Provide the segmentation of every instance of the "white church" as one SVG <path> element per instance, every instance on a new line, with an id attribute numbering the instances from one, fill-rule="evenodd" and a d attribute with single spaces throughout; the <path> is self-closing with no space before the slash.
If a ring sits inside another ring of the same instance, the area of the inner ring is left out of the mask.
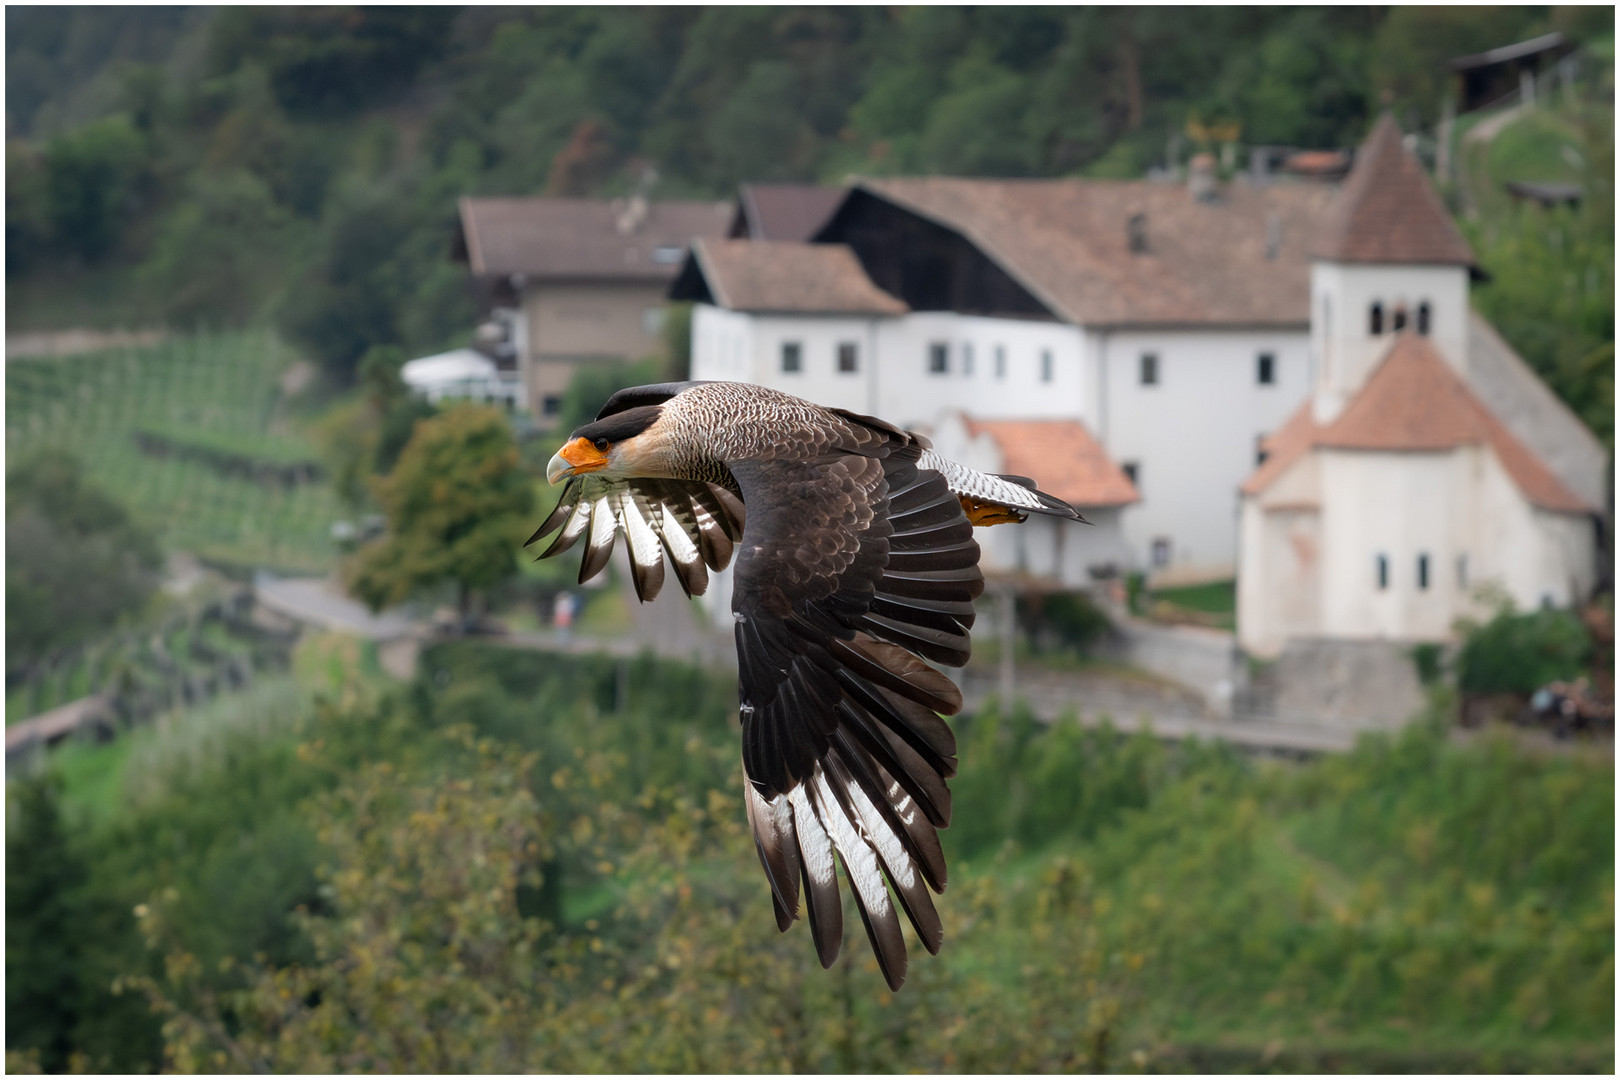
<path id="1" fill-rule="evenodd" d="M 1495 585 L 1522 609 L 1576 604 L 1587 598 L 1594 584 L 1598 525 L 1609 506 L 1604 448 L 1466 303 L 1472 254 L 1446 214 L 1415 157 L 1404 148 L 1394 122 L 1386 114 L 1362 149 L 1311 268 L 1312 352 L 1317 362 L 1309 396 L 1261 449 L 1266 459 L 1241 486 L 1238 622 L 1240 643 L 1252 656 L 1277 656 L 1290 638 L 1444 640 L 1458 617 L 1480 614 L 1479 585 Z"/>
<path id="2" fill-rule="evenodd" d="M 1035 476 L 1097 524 L 1047 536 L 1040 528 L 984 531 L 986 569 L 1073 587 L 1126 570 L 1143 570 L 1156 585 L 1238 577 L 1240 643 L 1265 656 L 1291 636 L 1443 637 L 1476 583 L 1497 579 L 1522 603 L 1568 603 L 1592 587 L 1596 520 L 1608 507 L 1606 451 L 1467 303 L 1473 257 L 1387 114 L 1361 149 L 1342 189 L 1314 182 L 1218 183 L 1207 155 L 1195 162 L 1190 183 L 916 178 L 857 181 L 808 242 L 697 239 L 669 294 L 693 302 L 692 378 L 751 381 L 930 432 L 939 451 L 988 470 Z M 1441 427 L 1390 434 L 1393 402 Z"/>

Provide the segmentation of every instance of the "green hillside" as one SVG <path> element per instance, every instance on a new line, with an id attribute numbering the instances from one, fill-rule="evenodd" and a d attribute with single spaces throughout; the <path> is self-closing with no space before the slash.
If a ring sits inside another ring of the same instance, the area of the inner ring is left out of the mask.
<path id="1" fill-rule="evenodd" d="M 849 910 L 843 961 L 821 972 L 803 926 L 779 937 L 742 813 L 729 684 L 679 665 L 635 662 L 621 699 L 613 660 L 569 660 L 474 644 L 436 647 L 409 692 L 383 693 L 362 651 L 329 636 L 304 649 L 292 680 L 268 681 L 249 698 L 59 762 L 72 779 L 64 795 L 12 784 L 8 839 L 8 1046 L 46 1064 L 125 1070 L 432 1071 L 1608 1071 L 1613 1057 L 1613 770 L 1606 760 L 1525 755 L 1504 741 L 1457 747 L 1428 725 L 1305 765 L 1264 764 L 1213 748 L 984 713 L 957 722 L 963 750 L 947 844 L 946 945 L 937 958 L 914 946 L 907 987 L 889 995 Z M 17 1007 L 56 979 L 58 999 Z"/>

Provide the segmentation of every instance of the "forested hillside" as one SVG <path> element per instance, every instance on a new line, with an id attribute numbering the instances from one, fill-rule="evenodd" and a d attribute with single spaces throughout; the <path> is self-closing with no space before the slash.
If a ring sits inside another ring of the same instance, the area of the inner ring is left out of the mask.
<path id="1" fill-rule="evenodd" d="M 731 194 L 739 180 L 839 180 L 851 173 L 1133 176 L 1191 152 L 1213 130 L 1241 145 L 1352 146 L 1386 94 L 1409 130 L 1429 131 L 1437 119 L 1445 59 L 1559 28 L 1612 54 L 1613 10 L 1597 8 L 538 8 L 219 8 L 7 9 L 7 263 L 9 326 L 201 324 L 219 327 L 267 318 L 344 378 L 368 346 L 392 343 L 417 351 L 463 341 L 474 316 L 463 273 L 447 254 L 459 194 L 615 194 L 641 186 L 657 197 Z"/>

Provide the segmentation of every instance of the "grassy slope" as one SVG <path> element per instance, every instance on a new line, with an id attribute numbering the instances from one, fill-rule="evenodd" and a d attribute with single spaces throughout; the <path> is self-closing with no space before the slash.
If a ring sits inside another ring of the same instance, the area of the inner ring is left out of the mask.
<path id="1" fill-rule="evenodd" d="M 260 331 L 175 338 L 160 345 L 54 359 L 14 360 L 6 364 L 7 452 L 14 456 L 45 447 L 64 448 L 82 457 L 92 477 L 126 501 L 144 522 L 158 531 L 166 545 L 235 565 L 315 572 L 328 566 L 334 554 L 327 530 L 341 512 L 328 486 L 317 483 L 282 489 L 224 474 L 198 461 L 145 456 L 135 449 L 134 431 L 144 426 L 203 445 L 227 444 L 235 452 L 256 452 L 271 463 L 312 454 L 280 415 L 279 377 L 294 358 L 271 336 Z"/>

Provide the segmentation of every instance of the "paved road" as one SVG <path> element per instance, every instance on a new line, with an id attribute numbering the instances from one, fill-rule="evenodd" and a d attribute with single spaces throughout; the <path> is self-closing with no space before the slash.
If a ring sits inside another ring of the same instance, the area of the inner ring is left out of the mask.
<path id="1" fill-rule="evenodd" d="M 1103 671 L 1064 672 L 1023 670 L 1017 680 L 1018 694 L 1042 720 L 1051 721 L 1072 710 L 1089 727 L 1106 718 L 1124 730 L 1146 723 L 1160 737 L 1218 739 L 1253 748 L 1307 754 L 1350 749 L 1357 735 L 1355 731 L 1281 722 L 1233 722 L 1208 715 L 1197 693 L 1162 682 Z M 637 602 L 627 572 L 620 574 L 633 626 L 625 635 L 611 637 L 549 630 L 493 635 L 485 640 L 511 647 L 579 655 L 603 653 L 630 658 L 647 650 L 660 657 L 735 672 L 736 662 L 732 637 L 713 628 L 694 601 L 688 600 L 673 583 L 653 604 Z M 265 577 L 255 584 L 260 598 L 270 608 L 303 622 L 387 641 L 413 635 L 428 637 L 427 629 L 395 611 L 376 616 L 343 595 L 326 579 L 280 579 Z M 951 673 L 962 685 L 967 709 L 979 708 L 997 695 L 994 670 L 970 669 Z"/>
<path id="2" fill-rule="evenodd" d="M 303 623 L 383 641 L 409 636 L 416 632 L 417 627 L 405 613 L 396 610 L 374 615 L 363 605 L 347 597 L 327 578 L 281 578 L 261 571 L 255 577 L 254 588 L 256 597 L 266 608 Z"/>

